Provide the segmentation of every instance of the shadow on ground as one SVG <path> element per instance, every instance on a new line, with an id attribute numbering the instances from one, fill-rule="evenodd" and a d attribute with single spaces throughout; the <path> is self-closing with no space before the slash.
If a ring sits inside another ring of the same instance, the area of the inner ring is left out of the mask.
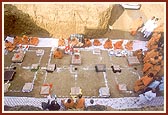
<path id="1" fill-rule="evenodd" d="M 50 37 L 50 33 L 46 30 L 36 25 L 35 23 L 28 14 L 24 13 L 20 10 L 17 9 L 17 7 L 10 4 L 5 4 L 4 7 L 4 36 L 13 36 L 17 35 L 20 36 L 25 35 L 41 37 Z"/>

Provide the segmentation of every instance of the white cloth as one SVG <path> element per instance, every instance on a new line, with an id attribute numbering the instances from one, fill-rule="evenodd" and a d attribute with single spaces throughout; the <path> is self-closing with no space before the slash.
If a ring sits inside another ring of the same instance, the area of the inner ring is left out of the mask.
<path id="1" fill-rule="evenodd" d="M 142 94 L 139 95 L 140 98 L 138 102 L 136 103 L 139 104 L 144 104 L 148 101 L 150 101 L 156 97 L 156 93 L 151 92 L 153 91 L 149 91 L 147 92 L 146 92 Z"/>
<path id="2" fill-rule="evenodd" d="M 141 31 L 142 33 L 146 31 L 155 21 L 153 18 L 153 20 L 149 19 L 144 25 Z"/>
<path id="3" fill-rule="evenodd" d="M 149 37 L 153 31 L 157 26 L 157 23 L 155 22 L 151 22 L 150 26 L 149 24 L 148 27 L 145 29 L 144 34 L 145 34 L 144 37 Z"/>
<path id="4" fill-rule="evenodd" d="M 56 48 L 58 47 L 58 43 L 59 39 L 53 38 L 39 38 L 39 42 L 37 46 L 30 45 L 30 46 L 35 47 L 52 47 L 51 51 L 52 51 Z M 103 46 L 105 42 L 108 38 L 100 38 L 99 41 L 103 44 L 99 46 L 95 46 L 93 45 L 94 39 L 92 39 L 90 40 L 92 44 L 92 45 L 91 47 L 81 48 L 80 47 L 81 52 L 83 50 L 87 51 L 85 50 L 91 51 L 89 50 L 93 51 L 93 49 L 97 48 L 101 50 L 107 50 L 109 49 L 104 49 L 104 46 Z M 133 41 L 133 51 L 140 49 L 143 49 L 143 51 L 147 50 L 146 46 L 147 42 L 146 41 L 134 40 Z M 124 45 L 130 40 L 123 40 L 123 44 L 122 45 L 124 49 L 125 50 L 126 50 Z M 116 42 L 122 40 L 120 39 L 116 40 L 112 40 L 112 44 L 115 44 Z M 10 39 L 11 41 L 15 38 L 7 36 L 7 39 Z M 114 46 L 113 48 L 110 50 L 114 50 Z M 59 48 L 63 48 L 65 47 L 61 47 Z"/>

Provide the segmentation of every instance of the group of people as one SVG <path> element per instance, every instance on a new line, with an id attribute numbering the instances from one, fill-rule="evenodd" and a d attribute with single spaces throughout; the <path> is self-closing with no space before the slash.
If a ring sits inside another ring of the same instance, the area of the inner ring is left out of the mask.
<path id="1" fill-rule="evenodd" d="M 61 100 L 62 103 L 66 109 L 66 110 L 71 109 L 75 109 L 84 110 L 85 108 L 85 98 L 82 97 L 82 94 L 80 94 L 76 97 L 78 98 L 75 100 L 71 98 L 70 98 L 66 100 Z"/>
<path id="2" fill-rule="evenodd" d="M 147 38 L 151 35 L 155 28 L 156 29 L 158 27 L 159 27 L 157 23 L 158 23 L 159 19 L 160 18 L 157 18 L 154 16 L 150 19 L 145 23 L 144 24 L 143 19 L 144 18 L 140 17 L 133 22 L 130 28 L 130 34 L 134 36 L 134 34 L 135 36 L 137 32 L 141 27 L 141 33 L 143 33 L 143 35 L 146 39 Z"/>
<path id="3" fill-rule="evenodd" d="M 82 97 L 82 94 L 80 94 L 76 97 L 78 98 L 75 100 L 73 98 L 69 98 L 64 100 L 61 100 L 61 104 L 63 105 L 66 110 L 76 109 L 83 110 L 85 109 L 85 98 Z M 58 110 L 56 111 L 60 110 L 61 106 L 60 103 L 59 105 L 57 101 L 55 97 L 55 99 L 51 101 L 51 97 L 49 94 L 48 98 L 48 102 L 47 103 L 43 102 L 42 105 L 43 110 L 47 110 L 47 109 L 51 111 Z"/>
<path id="4" fill-rule="evenodd" d="M 160 18 L 157 18 L 154 16 L 146 22 L 142 28 L 141 32 L 143 33 L 145 38 L 148 38 L 157 26 L 158 26 L 157 23 L 159 19 Z"/>
<path id="5" fill-rule="evenodd" d="M 159 88 L 164 75 L 164 64 L 163 53 L 163 49 L 162 47 L 158 47 L 153 49 L 148 49 L 148 51 L 144 53 L 143 60 L 143 66 L 142 71 L 144 75 L 138 80 L 135 83 L 134 87 L 134 91 L 139 94 L 140 100 L 136 103 L 141 104 L 148 102 L 146 101 L 151 101 L 155 96 L 156 98 L 156 91 L 159 91 Z"/>
<path id="6" fill-rule="evenodd" d="M 83 98 L 82 94 L 79 94 L 77 97 L 77 99 L 69 98 L 62 100 L 61 101 L 60 105 L 57 101 L 56 96 L 53 100 L 50 95 L 48 97 L 47 95 L 48 101 L 47 103 L 43 102 L 42 101 L 42 106 L 43 110 L 55 111 L 59 111 L 61 108 L 62 105 L 62 109 L 68 111 L 75 111 L 73 110 L 77 111 L 75 110 L 80 111 L 103 111 L 107 109 L 108 108 L 104 105 L 102 105 L 96 104 L 94 100 L 92 99 L 90 99 L 90 101 L 86 103 L 85 102 L 85 98 Z"/>
<path id="7" fill-rule="evenodd" d="M 25 35 L 21 36 L 23 37 L 15 36 L 14 35 L 13 44 L 11 41 L 7 40 L 5 40 L 5 47 L 7 51 L 13 51 L 17 46 L 18 45 L 33 45 L 37 46 L 39 42 L 39 41 L 38 37 L 29 37 Z"/>

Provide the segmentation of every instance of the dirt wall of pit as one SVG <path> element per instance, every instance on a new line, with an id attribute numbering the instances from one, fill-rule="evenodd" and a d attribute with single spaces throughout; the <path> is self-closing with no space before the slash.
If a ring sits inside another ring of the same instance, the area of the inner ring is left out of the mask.
<path id="1" fill-rule="evenodd" d="M 142 4 L 140 10 L 128 10 L 124 9 L 118 4 L 95 4 L 97 3 L 91 4 L 60 4 L 56 3 L 54 4 L 4 4 L 4 32 L 5 36 L 8 35 L 29 35 L 43 37 L 53 37 L 57 38 L 61 37 L 68 38 L 70 34 L 79 33 L 83 34 L 89 37 L 102 37 L 107 31 L 109 25 L 112 25 L 114 29 L 120 29 L 118 30 L 128 31 L 131 24 L 134 20 L 140 16 L 143 16 L 144 22 L 152 16 L 154 15 L 160 18 L 160 22 L 163 22 L 164 16 L 164 4 Z"/>

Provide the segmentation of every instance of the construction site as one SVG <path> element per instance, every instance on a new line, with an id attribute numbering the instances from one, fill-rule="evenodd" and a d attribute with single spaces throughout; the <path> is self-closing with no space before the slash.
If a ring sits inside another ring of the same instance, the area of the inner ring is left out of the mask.
<path id="1" fill-rule="evenodd" d="M 66 109 L 60 100 L 71 98 L 76 101 L 79 94 L 82 94 L 83 98 L 85 98 L 85 108 L 92 105 L 89 100 L 93 99 L 96 105 L 103 105 L 104 109 L 100 108 L 93 109 L 89 109 L 89 111 L 106 111 L 110 112 L 131 111 L 156 111 L 165 112 L 165 105 L 165 76 L 165 44 L 165 11 L 166 7 L 165 3 L 145 3 L 134 4 L 134 7 L 129 4 L 117 3 L 52 3 L 44 4 L 34 3 L 24 4 L 16 3 L 12 4 L 6 3 L 3 4 L 4 27 L 3 52 L 2 70 L 3 76 L 2 81 L 4 85 L 2 90 L 4 98 L 2 108 L 3 112 L 14 111 L 36 111 L 35 109 L 16 110 L 8 109 L 19 106 L 29 106 L 38 107 L 37 111 L 43 111 L 44 111 L 41 105 L 42 102 L 47 102 L 49 94 L 51 98 L 55 98 L 60 105 L 60 110 L 56 112 L 66 111 Z M 145 35 L 141 32 L 146 22 L 153 16 L 159 19 L 157 26 L 148 37 L 144 37 Z M 144 93 L 154 88 L 156 89 L 156 96 L 155 98 L 140 105 L 136 103 L 140 99 L 139 95 Z M 154 78 L 146 80 L 142 87 L 136 84 L 138 80 L 139 82 L 144 76 L 148 76 L 151 72 Z M 142 23 L 136 27 L 136 31 L 131 28 L 138 25 L 134 23 L 139 17 L 142 17 Z M 81 110 L 71 109 L 67 111 L 81 111 L 85 113 L 88 109 Z M 156 55 L 150 56 L 149 53 L 155 51 Z"/>

